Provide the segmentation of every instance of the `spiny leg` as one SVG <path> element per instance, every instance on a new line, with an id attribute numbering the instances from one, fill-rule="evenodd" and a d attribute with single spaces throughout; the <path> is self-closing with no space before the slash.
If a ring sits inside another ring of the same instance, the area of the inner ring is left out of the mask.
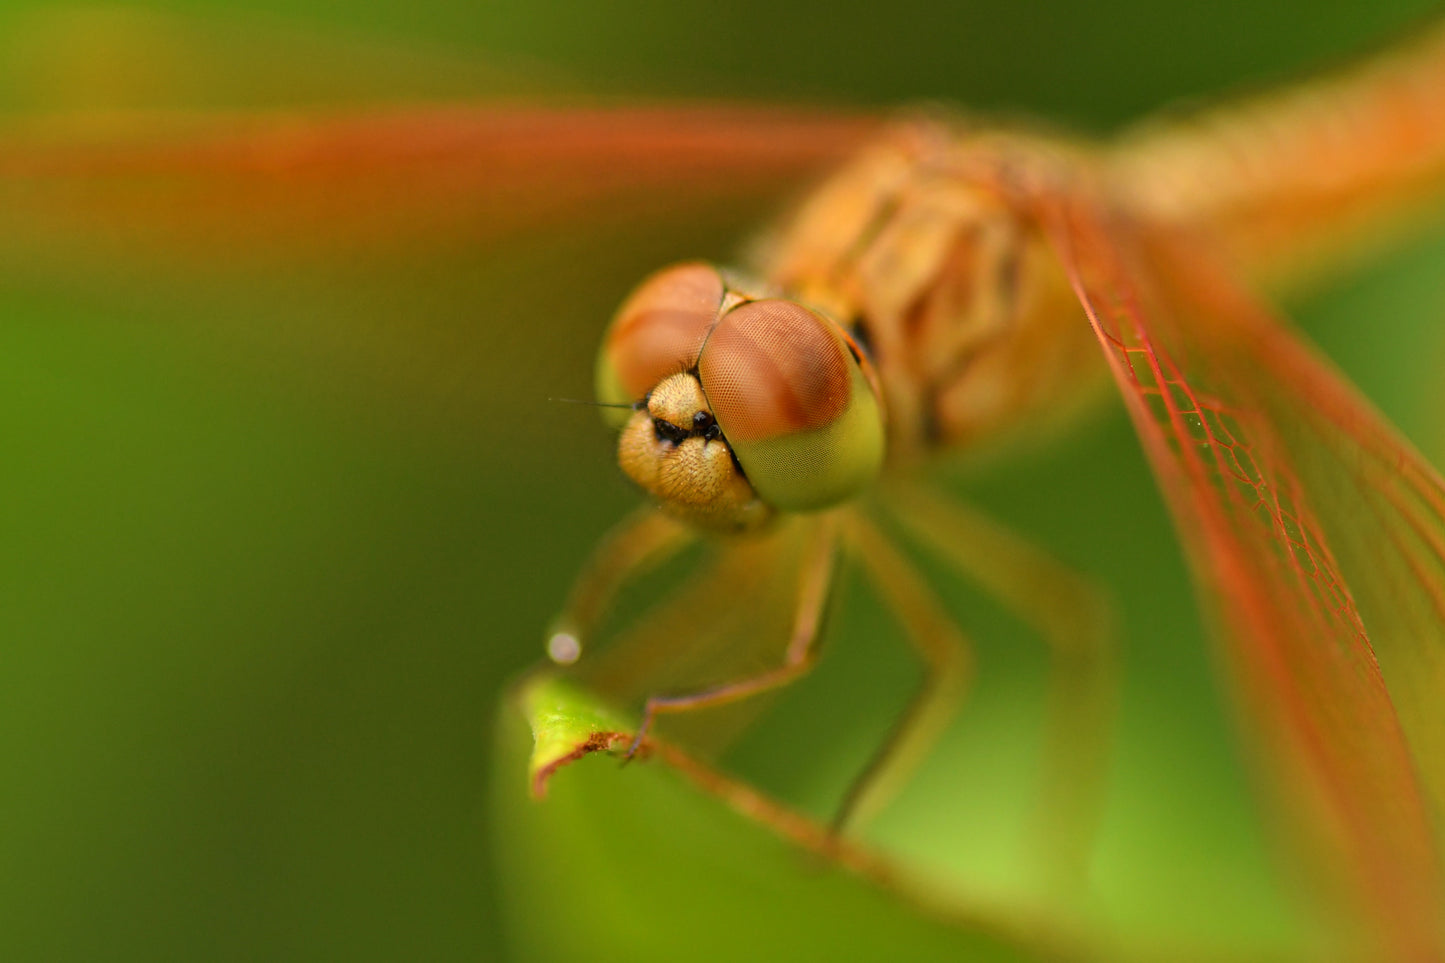
<path id="1" fill-rule="evenodd" d="M 726 705 L 788 684 L 810 670 L 817 657 L 817 645 L 834 573 L 837 543 L 836 522 L 833 518 L 819 519 L 801 569 L 798 599 L 789 640 L 782 665 L 764 673 L 695 692 L 678 695 L 650 697 L 646 702 L 642 721 L 625 757 L 631 759 L 642 744 L 657 715 L 683 712 Z"/>
<path id="2" fill-rule="evenodd" d="M 633 513 L 612 529 L 594 551 L 573 585 L 562 611 L 553 621 L 547 644 L 548 656 L 560 664 L 571 664 L 577 660 L 585 643 L 622 585 L 674 554 L 695 538 L 693 530 L 649 506 Z"/>
<path id="3" fill-rule="evenodd" d="M 914 539 L 991 594 L 1042 635 L 1053 653 L 1039 808 L 1041 858 L 1055 888 L 1076 885 L 1083 876 L 1101 815 L 1106 772 L 1116 706 L 1117 670 L 1111 614 L 1102 589 L 980 513 L 913 483 L 892 491 L 886 502 L 889 510 Z"/>
<path id="4" fill-rule="evenodd" d="M 926 670 L 922 685 L 871 760 L 849 788 L 832 823 L 835 832 L 862 824 L 887 804 L 928 753 L 954 715 L 972 677 L 973 662 L 967 640 L 910 563 L 873 524 L 855 512 L 847 527 L 847 544 L 898 619 L 906 635 L 925 662 Z"/>

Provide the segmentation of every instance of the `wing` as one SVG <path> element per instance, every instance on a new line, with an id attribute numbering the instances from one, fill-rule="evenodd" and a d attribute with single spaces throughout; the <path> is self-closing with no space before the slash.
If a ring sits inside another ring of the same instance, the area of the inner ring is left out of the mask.
<path id="1" fill-rule="evenodd" d="M 578 214 L 637 216 L 638 208 L 685 207 L 702 199 L 772 190 L 845 150 L 872 125 L 862 115 L 715 103 L 606 106 L 531 65 L 459 62 L 444 51 L 390 50 L 282 30 L 262 18 L 179 17 L 132 10 L 81 9 L 35 12 L 0 38 L 0 110 L 0 195 L 8 229 L 32 239 L 82 235 L 91 243 L 109 238 L 124 252 L 152 239 L 203 258 L 217 248 L 308 249 L 326 241 L 355 247 L 442 233 L 491 238 L 525 229 L 549 230 Z"/>
<path id="2" fill-rule="evenodd" d="M 570 218 L 639 215 L 725 197 L 772 191 L 842 155 L 871 130 L 872 122 L 860 116 L 726 104 L 661 105 L 649 107 L 575 107 L 505 103 L 425 104 L 367 112 L 108 115 L 77 124 L 20 127 L 0 138 L 0 179 L 10 227 L 36 238 L 112 236 L 122 247 L 142 240 L 203 253 L 221 241 L 227 246 L 313 246 L 320 242 L 410 241 L 423 232 L 461 233 L 466 239 L 495 237 L 524 230 L 553 230 Z"/>
<path id="3" fill-rule="evenodd" d="M 1280 324 L 1188 239 L 1144 229 L 1086 200 L 1045 200 L 1042 219 L 1099 340 L 1181 533 L 1199 591 L 1244 697 L 1260 759 L 1309 852 L 1350 889 L 1381 940 L 1402 958 L 1434 958 L 1442 948 L 1441 846 L 1433 822 L 1445 809 L 1445 493 L 1439 477 L 1333 369 Z"/>
<path id="4" fill-rule="evenodd" d="M 125 316 L 159 320 L 220 370 L 259 370 L 349 411 L 380 413 L 403 428 L 506 432 L 520 440 L 584 418 L 545 404 L 545 397 L 586 395 L 596 333 L 630 283 L 664 257 L 721 253 L 783 193 L 867 135 L 874 122 L 864 115 L 724 103 L 602 104 L 556 93 L 564 84 L 507 84 L 452 65 L 436 83 L 433 57 L 419 63 L 241 28 L 103 11 L 92 17 L 68 14 L 24 42 L 31 54 L 10 56 L 16 39 L 0 37 L 0 88 L 37 90 L 27 111 L 0 115 L 0 288 L 78 302 L 113 326 Z M 150 86 L 108 102 L 108 90 L 144 80 Z M 19 63 L 31 80 L 8 85 Z"/>

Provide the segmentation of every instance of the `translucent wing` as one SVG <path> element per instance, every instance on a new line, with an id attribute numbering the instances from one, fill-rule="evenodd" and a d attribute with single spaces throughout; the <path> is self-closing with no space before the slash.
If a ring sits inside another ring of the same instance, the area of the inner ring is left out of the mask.
<path id="1" fill-rule="evenodd" d="M 444 51 L 381 50 L 328 38 L 283 32 L 264 20 L 166 16 L 142 11 L 83 9 L 36 13 L 0 41 L 0 118 L 0 195 L 9 231 L 24 230 L 31 238 L 85 234 L 90 241 L 110 235 L 122 249 L 155 238 L 204 257 L 212 251 L 203 241 L 224 241 L 231 255 L 244 246 L 306 248 L 327 240 L 354 246 L 446 232 L 468 238 L 494 237 L 523 228 L 551 230 L 565 217 L 639 214 L 638 208 L 676 207 L 721 195 L 772 189 L 846 150 L 872 126 L 862 116 L 715 103 L 606 106 L 541 73 L 535 65 L 459 63 Z"/>
<path id="2" fill-rule="evenodd" d="M 508 82 L 474 66 L 347 48 L 249 26 L 105 11 L 58 15 L 22 38 L 0 36 L 0 112 L 16 90 L 30 91 L 20 110 L 0 114 L 0 288 L 93 303 L 112 326 L 121 314 L 159 320 L 221 369 L 265 371 L 362 417 L 383 416 L 409 431 L 433 425 L 537 437 L 564 424 L 593 426 L 593 414 L 546 404 L 547 396 L 585 397 L 598 331 L 629 283 L 664 257 L 720 255 L 777 197 L 866 135 L 874 123 L 862 115 L 720 103 L 606 105 L 556 93 L 566 82 Z"/>
<path id="3" fill-rule="evenodd" d="M 860 117 L 724 104 L 613 108 L 548 106 L 519 103 L 479 103 L 466 105 L 425 104 L 367 112 L 112 116 L 85 124 L 11 130 L 0 143 L 0 172 L 7 223 L 36 237 L 75 235 L 157 241 L 188 248 L 200 240 L 259 246 L 398 241 L 440 231 L 481 239 L 524 230 L 554 230 L 563 219 L 645 214 L 726 196 L 770 191 L 848 151 L 873 125 Z"/>
<path id="4" fill-rule="evenodd" d="M 1204 602 L 1243 692 L 1262 761 L 1286 805 L 1285 821 L 1303 832 L 1306 851 L 1322 861 L 1309 869 L 1344 883 L 1381 940 L 1402 958 L 1432 958 L 1441 952 L 1442 887 L 1437 819 L 1445 802 L 1445 497 L 1439 477 L 1331 367 L 1277 322 L 1187 239 L 1141 228 L 1081 200 L 1049 200 L 1043 220 L 1107 357 L 1176 520 Z"/>

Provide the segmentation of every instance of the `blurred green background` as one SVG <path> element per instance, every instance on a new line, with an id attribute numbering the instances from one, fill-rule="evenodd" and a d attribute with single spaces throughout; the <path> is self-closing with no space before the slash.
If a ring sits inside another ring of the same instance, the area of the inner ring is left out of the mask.
<path id="1" fill-rule="evenodd" d="M 729 257 L 771 206 L 754 198 L 677 217 L 593 218 L 490 240 L 467 232 L 256 250 L 219 236 L 211 248 L 126 250 L 125 238 L 35 241 L 0 212 L 0 532 L 0 926 L 7 959 L 494 959 L 522 952 L 541 909 L 538 883 L 498 873 L 489 782 L 497 700 L 505 682 L 539 657 L 543 630 L 590 545 L 638 499 L 612 467 L 610 440 L 591 411 L 546 400 L 588 395 L 594 341 L 614 305 L 647 270 L 689 256 Z M 842 105 L 938 100 L 1037 116 L 1098 134 L 1164 104 L 1285 77 L 1403 31 L 1432 4 L 1211 3 L 897 3 L 856 10 L 818 2 L 412 3 L 187 3 L 96 9 L 80 20 L 40 3 L 0 1 L 0 106 L 7 122 L 93 107 L 361 109 L 536 89 L 627 97 L 754 97 Z M 1089 918 L 1152 939 L 1255 949 L 1292 945 L 1307 924 L 1276 872 L 1167 522 L 1123 415 L 1113 408 L 1059 446 L 949 482 L 1116 593 L 1127 654 L 1122 726 Z M 1015 887 L 1045 658 L 1026 631 L 967 588 L 948 588 L 948 600 L 980 642 L 977 694 L 935 761 L 874 832 L 876 842 L 971 891 L 1006 901 Z M 1310 332 L 1438 464 L 1445 452 L 1437 374 L 1445 360 L 1445 234 L 1435 231 L 1395 256 L 1289 306 Z M 795 802 L 821 810 L 886 727 L 916 671 L 869 599 L 847 600 L 825 666 L 746 736 L 728 763 Z M 606 857 L 557 851 L 580 875 L 608 873 Z M 503 769 L 497 791 L 522 793 L 524 773 Z"/>

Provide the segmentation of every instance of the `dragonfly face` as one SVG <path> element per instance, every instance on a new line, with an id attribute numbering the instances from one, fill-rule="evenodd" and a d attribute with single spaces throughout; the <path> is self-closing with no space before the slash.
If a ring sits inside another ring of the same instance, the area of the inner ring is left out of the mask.
<path id="1" fill-rule="evenodd" d="M 603 340 L 597 374 L 599 400 L 633 412 L 611 420 L 620 428 L 619 461 L 625 472 L 673 514 L 710 529 L 741 530 L 759 527 L 776 512 L 821 509 L 855 496 L 878 475 L 884 456 L 883 408 L 870 364 L 852 337 L 830 318 L 795 301 L 753 296 L 712 265 L 692 263 L 668 268 L 646 280 L 622 306 Z"/>

